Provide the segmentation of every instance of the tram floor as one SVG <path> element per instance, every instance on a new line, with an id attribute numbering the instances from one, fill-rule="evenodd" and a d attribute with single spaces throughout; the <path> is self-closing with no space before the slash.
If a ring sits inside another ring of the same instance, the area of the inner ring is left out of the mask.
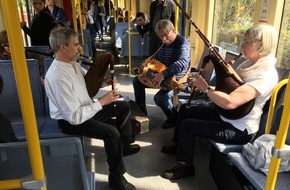
<path id="1" fill-rule="evenodd" d="M 124 157 L 124 161 L 127 169 L 125 176 L 128 181 L 135 185 L 138 190 L 193 190 L 191 189 L 200 190 L 208 189 L 211 190 L 216 190 L 217 188 L 209 170 L 209 160 L 211 147 L 209 141 L 204 139 L 197 139 L 196 146 L 195 157 L 196 175 L 193 177 L 172 181 L 164 179 L 159 175 L 164 171 L 174 166 L 176 162 L 176 157 L 162 153 L 160 150 L 163 145 L 168 145 L 172 144 L 171 140 L 173 132 L 173 128 L 169 129 L 162 129 L 161 126 L 165 120 L 165 116 L 160 108 L 154 104 L 153 97 L 157 90 L 155 89 L 146 89 L 146 94 L 148 115 L 150 119 L 149 131 L 145 133 L 136 135 L 136 142 L 141 146 L 141 150 L 136 154 Z M 85 147 L 86 165 L 88 170 L 95 172 L 96 178 L 96 189 L 103 190 L 109 189 L 108 182 L 108 166 L 106 162 L 106 154 L 103 145 L 103 141 L 86 138 L 85 141 Z M 134 95 L 132 83 L 133 76 L 129 76 L 127 65 L 115 65 L 115 71 L 118 81 L 117 87 L 123 96 L 127 96 L 134 101 Z M 99 91 L 99 96 L 111 90 L 111 87 L 107 87 Z"/>

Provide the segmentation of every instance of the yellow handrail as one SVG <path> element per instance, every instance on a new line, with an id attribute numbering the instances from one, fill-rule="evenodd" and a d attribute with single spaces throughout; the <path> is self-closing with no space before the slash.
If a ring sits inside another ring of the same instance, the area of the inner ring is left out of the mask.
<path id="1" fill-rule="evenodd" d="M 290 85 L 287 85 L 283 103 L 284 107 L 280 123 L 278 132 L 277 132 L 275 141 L 274 145 L 274 149 L 278 150 L 282 150 L 285 144 L 286 139 L 289 126 L 290 116 L 290 111 L 289 113 L 290 107 Z M 281 158 L 276 157 L 275 155 L 272 155 L 268 174 L 265 187 L 265 190 L 274 190 L 277 178 L 279 166 L 280 166 Z M 290 75 L 288 79 L 289 81 L 290 77 Z"/>
<path id="2" fill-rule="evenodd" d="M 283 79 L 285 80 L 280 81 L 275 87 L 273 90 L 271 97 L 270 103 L 269 106 L 269 110 L 268 114 L 267 121 L 265 129 L 265 133 L 268 134 L 269 134 L 272 126 L 270 125 L 272 125 L 274 110 L 276 102 L 278 91 L 279 93 L 279 89 L 287 83 L 288 83 L 288 79 Z"/>
<path id="3" fill-rule="evenodd" d="M 1 0 L 2 9 L 4 14 L 4 20 L 6 25 L 10 48 L 12 55 L 12 59 L 15 76 L 19 97 L 26 138 L 27 140 L 29 156 L 32 170 L 32 175 L 34 180 L 41 180 L 45 177 L 43 164 L 41 151 L 40 146 L 36 120 L 34 107 L 31 89 L 26 61 L 24 48 L 21 34 L 20 23 L 19 17 L 14 14 L 18 12 L 16 0 Z M 4 187 L 5 184 L 10 183 L 15 185 L 14 189 L 19 187 L 19 183 L 14 180 L 2 181 L 0 189 L 8 189 Z M 18 26 L 18 30 L 14 28 Z"/>

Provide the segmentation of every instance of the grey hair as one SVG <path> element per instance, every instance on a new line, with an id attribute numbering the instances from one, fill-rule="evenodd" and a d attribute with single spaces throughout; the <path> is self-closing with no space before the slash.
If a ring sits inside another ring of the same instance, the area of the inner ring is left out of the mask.
<path id="1" fill-rule="evenodd" d="M 60 48 L 60 44 L 69 45 L 71 37 L 74 36 L 78 36 L 78 33 L 76 32 L 72 29 L 65 27 L 58 27 L 54 29 L 53 29 L 50 34 L 49 40 L 51 49 L 51 52 L 56 53 Z"/>
<path id="2" fill-rule="evenodd" d="M 270 25 L 266 24 L 261 24 L 250 28 L 245 32 L 245 36 L 247 36 L 253 40 L 254 41 L 261 43 L 261 47 L 259 50 L 259 54 L 265 56 L 271 54 L 275 54 L 276 47 L 278 42 L 278 34 L 274 27 Z"/>
<path id="3" fill-rule="evenodd" d="M 156 25 L 155 29 L 155 33 L 157 34 L 161 31 L 165 32 L 167 34 L 171 33 L 169 32 L 173 30 L 174 30 L 174 26 L 172 22 L 168 19 L 163 19 L 159 21 L 158 22 Z"/>

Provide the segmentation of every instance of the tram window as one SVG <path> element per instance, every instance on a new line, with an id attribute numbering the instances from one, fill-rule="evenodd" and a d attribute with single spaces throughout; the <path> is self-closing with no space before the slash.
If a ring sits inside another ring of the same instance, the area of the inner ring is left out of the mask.
<path id="1" fill-rule="evenodd" d="M 284 5 L 283 18 L 282 16 L 281 30 L 279 38 L 277 53 L 277 55 L 278 65 L 284 68 L 290 68 L 290 0 L 286 0 Z"/>
<path id="2" fill-rule="evenodd" d="M 241 0 L 237 1 L 227 0 L 216 0 L 215 3 L 214 13 L 213 26 L 213 34 L 217 35 L 213 35 L 212 42 L 214 44 L 216 44 L 227 50 L 232 51 L 238 53 L 240 52 L 240 44 L 243 38 L 244 32 L 249 28 L 253 26 L 253 22 L 254 14 L 255 10 L 256 0 Z"/>

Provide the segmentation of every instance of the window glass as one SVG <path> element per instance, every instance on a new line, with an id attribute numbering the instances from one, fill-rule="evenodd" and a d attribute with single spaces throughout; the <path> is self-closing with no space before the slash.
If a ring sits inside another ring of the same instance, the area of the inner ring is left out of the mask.
<path id="1" fill-rule="evenodd" d="M 282 20 L 282 22 L 279 39 L 278 46 L 277 55 L 278 65 L 285 68 L 290 68 L 290 0 L 286 0 L 285 2 Z"/>
<path id="2" fill-rule="evenodd" d="M 244 32 L 249 28 L 253 26 L 253 17 L 255 9 L 256 0 L 236 0 L 238 1 L 230 0 L 217 0 L 215 1 L 213 33 L 212 43 L 222 47 L 224 49 L 238 53 L 240 52 L 240 45 L 243 38 Z"/>

